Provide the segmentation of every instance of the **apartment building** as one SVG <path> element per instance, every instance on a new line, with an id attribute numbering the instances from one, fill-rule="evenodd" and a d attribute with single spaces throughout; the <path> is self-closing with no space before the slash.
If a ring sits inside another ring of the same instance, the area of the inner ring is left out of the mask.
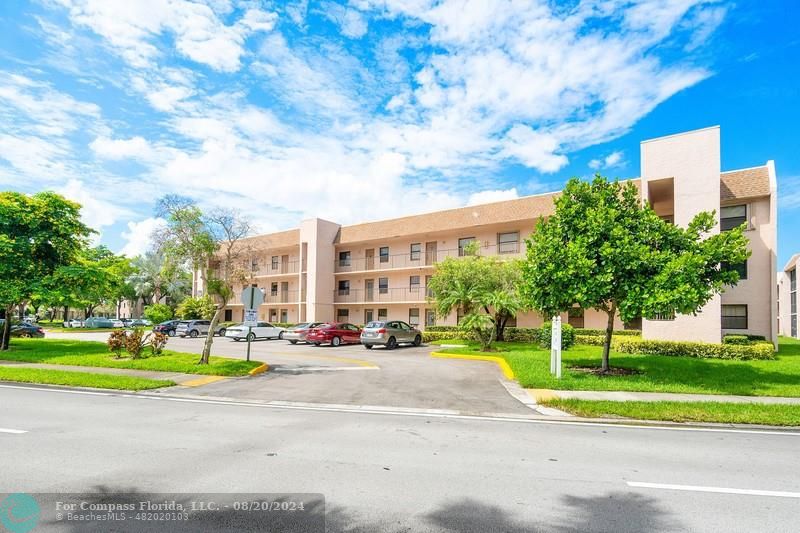
<path id="1" fill-rule="evenodd" d="M 795 338 L 799 338 L 797 323 L 797 271 L 800 264 L 800 253 L 793 255 L 783 269 L 778 275 L 778 329 L 779 335 L 789 336 Z"/>
<path id="2" fill-rule="evenodd" d="M 297 229 L 249 238 L 242 244 L 250 250 L 247 268 L 252 274 L 252 284 L 264 289 L 267 299 L 259 311 L 260 319 L 279 322 L 324 321 L 336 320 L 362 324 L 376 319 L 401 319 L 418 326 L 456 325 L 460 316 L 436 316 L 426 287 L 437 263 L 445 258 L 463 256 L 466 243 L 477 242 L 481 253 L 510 258 L 524 257 L 526 239 L 540 216 L 552 215 L 555 192 L 494 203 L 351 225 L 342 225 L 322 219 L 304 220 Z M 641 177 L 633 180 L 643 197 L 662 218 L 684 226 L 700 210 L 716 210 L 721 222 L 715 231 L 724 231 L 745 222 L 752 255 L 745 264 L 729 266 L 739 270 L 742 281 L 711 301 L 695 316 L 668 316 L 616 326 L 642 329 L 645 338 L 697 340 L 717 343 L 725 333 L 755 334 L 777 339 L 776 210 L 776 176 L 773 162 L 743 170 L 721 171 L 719 127 L 712 127 L 641 142 Z M 605 315 L 592 310 L 576 309 L 562 317 L 576 327 L 605 328 Z M 519 315 L 515 324 L 523 328 L 541 325 L 543 318 L 532 312 Z M 240 302 L 234 301 L 225 311 L 225 320 L 242 320 L 243 312 Z M 195 278 L 195 293 L 202 293 L 202 284 Z"/>

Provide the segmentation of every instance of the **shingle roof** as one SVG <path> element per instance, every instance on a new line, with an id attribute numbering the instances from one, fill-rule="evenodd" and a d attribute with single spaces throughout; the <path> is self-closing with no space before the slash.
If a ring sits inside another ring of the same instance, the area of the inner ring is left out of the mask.
<path id="1" fill-rule="evenodd" d="M 767 166 L 760 166 L 751 168 L 721 173 L 720 198 L 723 201 L 727 200 L 766 196 L 770 194 L 770 180 Z"/>
<path id="2" fill-rule="evenodd" d="M 243 247 L 251 247 L 258 250 L 282 248 L 299 245 L 300 241 L 300 229 L 293 229 L 284 231 L 249 237 L 238 242 Z"/>

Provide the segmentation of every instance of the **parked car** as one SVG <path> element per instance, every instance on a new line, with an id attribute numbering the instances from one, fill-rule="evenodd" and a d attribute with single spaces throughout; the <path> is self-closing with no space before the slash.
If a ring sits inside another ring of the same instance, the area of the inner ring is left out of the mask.
<path id="1" fill-rule="evenodd" d="M 366 349 L 370 349 L 376 345 L 380 345 L 384 346 L 388 349 L 394 349 L 400 344 L 411 344 L 415 346 L 421 345 L 422 341 L 422 332 L 403 321 L 372 321 L 367 324 L 362 331 L 360 337 L 360 341 Z"/>
<path id="2" fill-rule="evenodd" d="M 109 320 L 111 320 L 114 325 L 112 326 L 115 328 L 120 328 L 127 327 L 127 325 L 128 319 L 114 318 L 109 318 Z"/>
<path id="3" fill-rule="evenodd" d="M 79 328 L 84 327 L 84 321 L 79 319 L 72 319 L 72 320 L 64 322 L 64 327 L 69 328 Z"/>
<path id="4" fill-rule="evenodd" d="M 102 317 L 89 317 L 84 323 L 84 327 L 89 328 L 108 328 L 123 327 L 121 322 L 115 322 L 110 319 Z"/>
<path id="5" fill-rule="evenodd" d="M 148 327 L 152 325 L 152 324 L 148 319 L 124 319 L 125 321 L 126 327 Z"/>
<path id="6" fill-rule="evenodd" d="M 187 321 L 179 321 L 175 329 L 175 333 L 179 336 L 184 337 L 188 336 L 192 338 L 195 338 L 202 335 L 207 335 L 211 322 L 210 320 L 189 320 Z M 226 332 L 226 327 L 223 325 L 218 325 L 214 333 L 216 335 L 224 336 Z"/>
<path id="7" fill-rule="evenodd" d="M 317 322 L 313 322 L 311 323 L 304 323 L 298 324 L 286 330 L 283 335 L 283 340 L 287 340 L 292 344 L 297 344 L 297 342 L 307 342 L 306 337 L 307 333 L 313 328 L 319 326 L 323 323 Z"/>
<path id="8" fill-rule="evenodd" d="M 306 338 L 307 342 L 312 343 L 318 346 L 322 344 L 331 344 L 331 346 L 338 346 L 341 344 L 356 344 L 360 342 L 361 329 L 351 323 L 324 323 L 313 328 L 307 333 Z"/>
<path id="9" fill-rule="evenodd" d="M 284 339 L 285 328 L 275 326 L 267 322 L 257 322 L 257 325 L 250 328 L 242 324 L 240 324 L 228 327 L 223 335 L 236 341 L 244 340 L 249 337 L 251 341 L 259 338 L 268 339 Z"/>
<path id="10" fill-rule="evenodd" d="M 153 331 L 165 334 L 173 338 L 176 334 L 176 329 L 180 321 L 178 320 L 169 320 L 156 325 L 153 327 Z"/>
<path id="11" fill-rule="evenodd" d="M 10 333 L 11 337 L 30 338 L 43 338 L 45 335 L 43 328 L 34 324 L 23 322 L 12 322 Z M 5 326 L 5 319 L 0 319 L 0 330 Z"/>

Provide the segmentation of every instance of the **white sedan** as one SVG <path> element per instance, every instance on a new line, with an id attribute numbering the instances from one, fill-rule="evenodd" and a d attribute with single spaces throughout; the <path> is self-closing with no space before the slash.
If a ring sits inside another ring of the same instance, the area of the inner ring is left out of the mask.
<path id="1" fill-rule="evenodd" d="M 249 334 L 250 340 L 261 339 L 282 339 L 284 334 L 285 328 L 275 326 L 267 322 L 259 322 L 248 331 L 248 327 L 241 324 L 229 327 L 225 330 L 225 337 L 231 338 L 235 341 L 246 340 Z"/>

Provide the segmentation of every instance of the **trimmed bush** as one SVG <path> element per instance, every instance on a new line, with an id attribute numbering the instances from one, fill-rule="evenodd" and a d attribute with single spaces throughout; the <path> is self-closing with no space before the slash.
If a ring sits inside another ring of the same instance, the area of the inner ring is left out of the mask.
<path id="1" fill-rule="evenodd" d="M 612 345 L 614 350 L 621 353 L 706 358 L 733 359 L 745 360 L 752 359 L 775 359 L 775 353 L 772 343 L 766 342 L 759 342 L 754 344 L 746 345 L 675 341 L 646 340 L 627 338 L 613 340 Z"/>
<path id="2" fill-rule="evenodd" d="M 551 330 L 552 326 L 551 322 L 545 322 L 541 327 L 536 330 L 537 334 L 536 342 L 543 348 L 549 349 L 551 346 Z M 561 340 L 561 347 L 563 351 L 571 347 L 575 342 L 575 329 L 568 324 L 562 323 Z"/>
<path id="3" fill-rule="evenodd" d="M 434 325 L 432 326 L 426 326 L 425 329 L 426 332 L 460 332 L 458 326 L 446 326 L 442 325 L 438 326 Z"/>
<path id="4" fill-rule="evenodd" d="M 751 345 L 760 342 L 766 342 L 765 336 L 755 335 L 748 335 L 730 334 L 726 334 L 723 338 L 723 344 L 747 345 Z"/>
<path id="5" fill-rule="evenodd" d="M 597 329 L 575 328 L 575 335 L 586 336 L 597 336 L 604 337 L 606 333 L 605 329 Z M 614 336 L 641 336 L 642 332 L 639 330 L 616 330 L 612 331 Z"/>
<path id="6" fill-rule="evenodd" d="M 605 336 L 576 334 L 575 337 L 575 344 L 582 345 L 602 346 L 604 344 Z M 581 331 L 580 329 L 575 331 Z M 612 341 L 613 343 L 613 336 Z"/>
<path id="7" fill-rule="evenodd" d="M 429 331 L 426 329 L 423 333 L 423 342 L 427 343 L 434 341 L 449 340 L 462 339 L 475 340 L 470 338 L 470 335 L 465 333 L 461 333 L 457 331 L 449 332 L 433 331 Z"/>

